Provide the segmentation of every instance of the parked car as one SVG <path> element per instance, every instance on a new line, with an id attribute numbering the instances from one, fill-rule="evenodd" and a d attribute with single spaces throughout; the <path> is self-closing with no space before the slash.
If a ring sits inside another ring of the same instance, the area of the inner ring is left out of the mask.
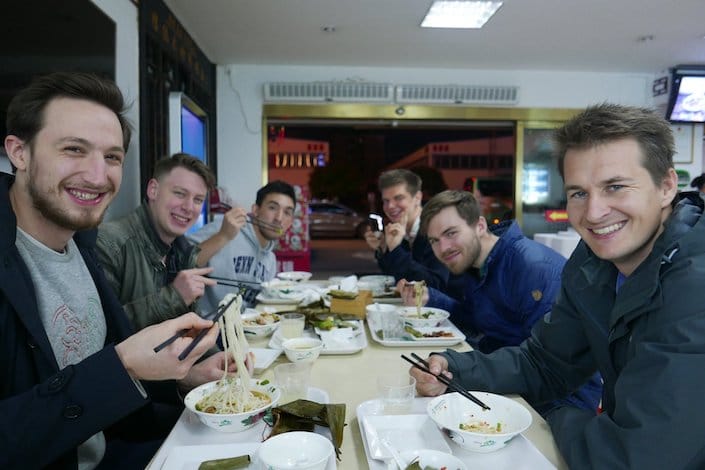
<path id="1" fill-rule="evenodd" d="M 367 226 L 367 218 L 359 214 L 352 209 L 342 204 L 329 202 L 309 202 L 309 228 L 311 238 L 330 237 L 363 237 Z"/>

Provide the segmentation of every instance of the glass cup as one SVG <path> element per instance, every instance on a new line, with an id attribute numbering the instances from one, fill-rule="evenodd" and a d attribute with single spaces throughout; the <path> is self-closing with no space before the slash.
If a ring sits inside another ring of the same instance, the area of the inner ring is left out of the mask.
<path id="1" fill-rule="evenodd" d="M 287 363 L 285 364 L 280 364 L 274 367 L 274 376 L 281 393 L 280 403 L 285 404 L 298 399 L 307 399 L 312 363 Z"/>
<path id="2" fill-rule="evenodd" d="M 286 339 L 302 337 L 305 325 L 305 315 L 298 313 L 285 313 L 280 315 L 280 323 L 279 330 L 281 335 Z"/>
<path id="3" fill-rule="evenodd" d="M 381 339 L 397 339 L 403 337 L 403 330 L 404 326 L 402 317 L 398 314 L 398 308 L 394 305 L 374 303 L 367 306 L 366 310 L 369 322 L 378 334 L 381 334 Z"/>
<path id="4" fill-rule="evenodd" d="M 411 411 L 416 390 L 416 380 L 413 376 L 406 374 L 386 374 L 378 377 L 377 381 L 379 397 L 381 401 L 384 414 L 405 414 Z"/>

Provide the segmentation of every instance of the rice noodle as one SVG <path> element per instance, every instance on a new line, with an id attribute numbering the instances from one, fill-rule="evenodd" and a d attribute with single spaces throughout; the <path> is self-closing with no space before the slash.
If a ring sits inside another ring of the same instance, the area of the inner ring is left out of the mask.
<path id="1" fill-rule="evenodd" d="M 251 390 L 251 377 L 245 364 L 245 359 L 249 351 L 249 346 L 243 330 L 241 313 L 242 297 L 238 294 L 236 300 L 231 303 L 219 320 L 219 324 L 225 357 L 225 368 L 223 377 L 212 392 L 197 403 L 196 410 L 221 414 L 241 413 L 262 407 L 272 401 L 268 396 L 260 392 Z M 236 373 L 232 377 L 228 376 L 228 356 L 233 357 L 237 367 Z M 219 305 L 226 305 L 235 294 L 227 294 Z"/>

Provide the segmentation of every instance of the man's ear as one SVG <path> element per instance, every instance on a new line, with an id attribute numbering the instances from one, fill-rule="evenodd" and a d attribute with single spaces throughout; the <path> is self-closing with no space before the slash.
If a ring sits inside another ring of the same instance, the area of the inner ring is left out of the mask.
<path id="1" fill-rule="evenodd" d="M 661 206 L 663 208 L 669 206 L 672 202 L 676 195 L 678 191 L 678 177 L 675 169 L 671 168 L 665 178 L 663 179 L 661 188 L 663 195 Z"/>
<path id="2" fill-rule="evenodd" d="M 147 192 L 146 190 L 147 197 L 149 201 L 155 200 L 157 196 L 159 188 L 159 182 L 155 178 L 151 178 L 153 179 L 150 179 L 147 185 Z"/>
<path id="3" fill-rule="evenodd" d="M 478 220 L 476 224 L 476 229 L 478 236 L 484 235 L 484 234 L 488 232 L 488 227 L 487 222 L 484 216 L 479 216 Z"/>
<path id="4" fill-rule="evenodd" d="M 14 135 L 8 135 L 5 139 L 5 149 L 8 157 L 13 166 L 20 170 L 26 170 L 29 163 L 28 155 L 29 151 L 29 145 L 26 144 L 25 141 Z"/>

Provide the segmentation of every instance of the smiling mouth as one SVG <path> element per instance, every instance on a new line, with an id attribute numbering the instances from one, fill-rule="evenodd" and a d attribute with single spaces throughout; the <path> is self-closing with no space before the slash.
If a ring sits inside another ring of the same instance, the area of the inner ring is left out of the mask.
<path id="1" fill-rule="evenodd" d="M 96 203 L 101 201 L 106 192 L 98 191 L 91 191 L 81 190 L 73 188 L 68 188 L 67 191 L 73 198 L 81 202 L 88 203 Z"/>
<path id="2" fill-rule="evenodd" d="M 172 217 L 178 222 L 182 224 L 186 224 L 189 222 L 190 218 L 188 218 L 174 214 L 172 214 Z"/>
<path id="3" fill-rule="evenodd" d="M 607 235 L 615 232 L 619 230 L 626 225 L 626 222 L 619 222 L 621 223 L 616 223 L 605 227 L 597 228 L 590 229 L 590 231 L 597 235 Z"/>

